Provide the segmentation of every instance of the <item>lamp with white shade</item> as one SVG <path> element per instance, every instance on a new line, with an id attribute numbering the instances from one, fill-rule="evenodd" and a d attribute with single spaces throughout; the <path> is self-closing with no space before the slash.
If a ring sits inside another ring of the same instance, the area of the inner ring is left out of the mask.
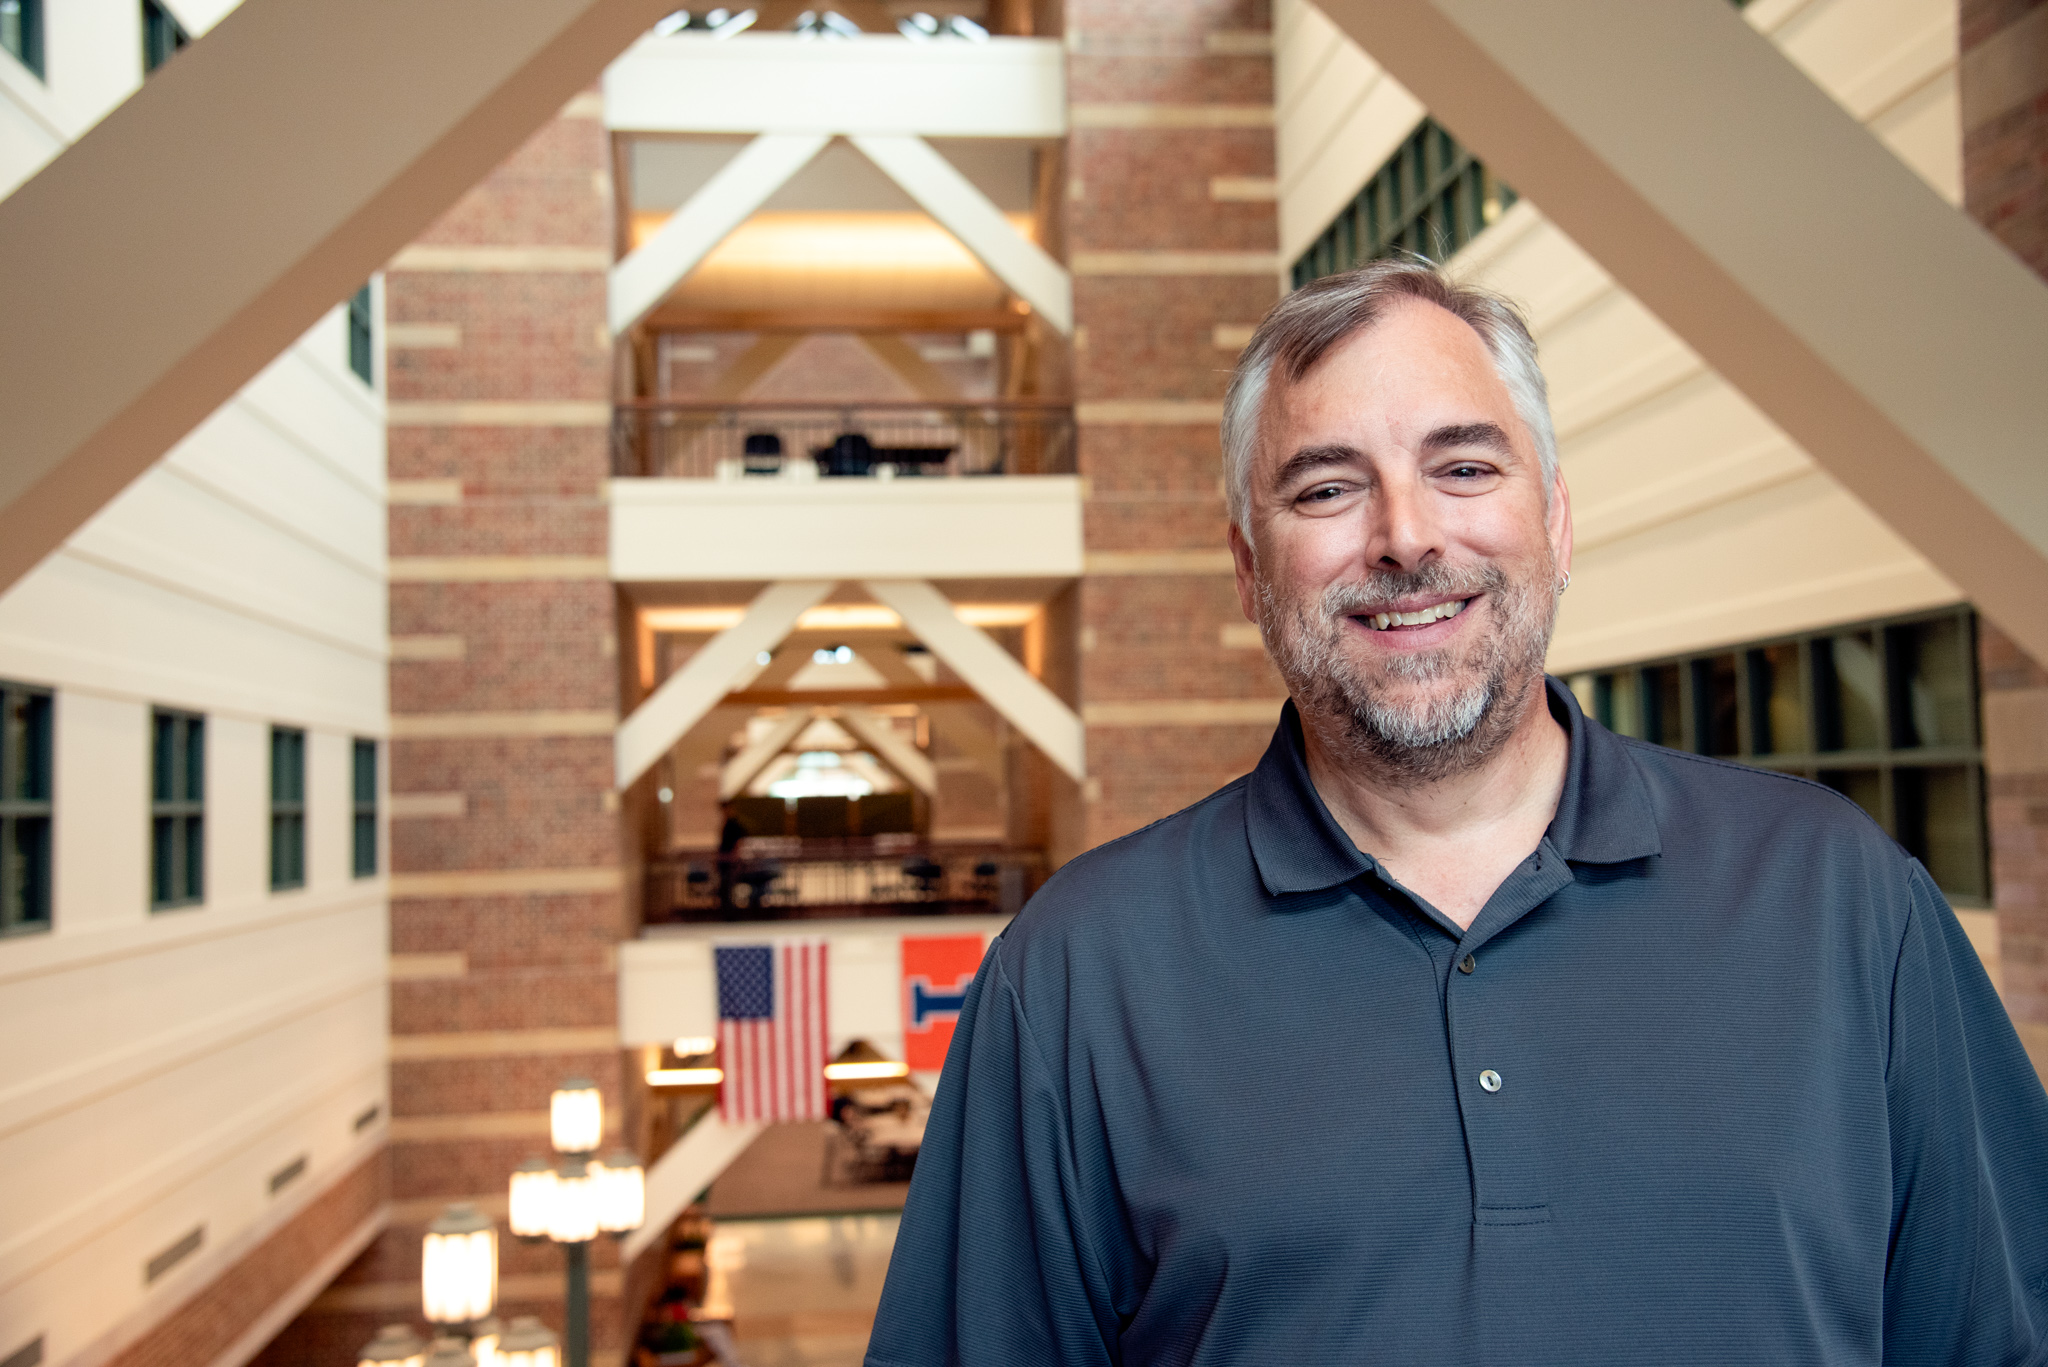
<path id="1" fill-rule="evenodd" d="M 549 1237 L 554 1199 L 557 1191 L 556 1167 L 544 1159 L 530 1158 L 516 1168 L 511 1177 L 509 1196 L 508 1226 L 515 1237 L 525 1241 L 536 1242 Z"/>
<path id="2" fill-rule="evenodd" d="M 594 1153 L 602 1141 L 604 1119 L 601 1093 L 594 1082 L 580 1077 L 567 1080 L 552 1093 L 550 1109 L 551 1139 L 556 1152 L 567 1155 Z"/>
<path id="3" fill-rule="evenodd" d="M 498 1344 L 498 1361 L 501 1367 L 560 1367 L 559 1340 L 538 1319 L 528 1316 L 514 1317 Z"/>
<path id="4" fill-rule="evenodd" d="M 358 1367 L 423 1367 L 428 1345 L 408 1326 L 402 1324 L 394 1324 L 381 1327 L 371 1342 L 358 1353 Z"/>
<path id="5" fill-rule="evenodd" d="M 497 1275 L 496 1230 L 491 1219 L 469 1203 L 449 1205 L 426 1229 L 422 1252 L 422 1292 L 424 1315 L 430 1323 L 440 1326 L 467 1326 L 490 1315 L 495 1303 Z"/>

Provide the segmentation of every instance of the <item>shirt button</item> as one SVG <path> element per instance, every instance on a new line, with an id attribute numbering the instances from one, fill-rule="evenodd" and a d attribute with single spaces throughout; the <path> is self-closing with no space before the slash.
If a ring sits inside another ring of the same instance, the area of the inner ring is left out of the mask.
<path id="1" fill-rule="evenodd" d="M 1482 1071 L 1479 1075 L 1479 1084 L 1483 1090 L 1489 1093 L 1496 1093 L 1501 1089 L 1502 1083 L 1501 1076 L 1494 1070 L 1488 1069 Z"/>
<path id="2" fill-rule="evenodd" d="M 1461 972 L 1468 974 L 1473 973 L 1476 967 L 1475 956 L 1469 953 L 1458 962 L 1458 967 Z"/>

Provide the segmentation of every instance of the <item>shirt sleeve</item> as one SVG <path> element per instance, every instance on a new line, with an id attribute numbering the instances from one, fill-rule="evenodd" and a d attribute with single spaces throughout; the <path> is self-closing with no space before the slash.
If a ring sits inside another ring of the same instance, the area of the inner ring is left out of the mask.
<path id="1" fill-rule="evenodd" d="M 1063 1108 L 1003 966 L 999 940 L 966 995 L 925 1134 L 866 1357 L 867 1367 L 1087 1367 L 1115 1362 L 1117 1324 L 1097 1261 L 1087 1252 L 1078 1207 L 1072 1142 Z"/>
<path id="2" fill-rule="evenodd" d="M 1887 1363 L 1960 1365 L 2043 1363 L 2048 1357 L 2048 1097 L 1971 944 L 1924 870 L 1915 862 L 1911 878 L 1912 901 L 1894 975 L 1887 1084 L 1893 1197 L 1891 1244 L 1885 1283 L 1883 1360 Z"/>

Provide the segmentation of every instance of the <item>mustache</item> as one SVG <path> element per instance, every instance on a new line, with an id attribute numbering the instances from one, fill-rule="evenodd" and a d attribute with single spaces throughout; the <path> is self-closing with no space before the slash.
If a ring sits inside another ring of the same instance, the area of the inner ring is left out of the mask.
<path id="1" fill-rule="evenodd" d="M 1364 579 L 1331 585 L 1322 595 L 1320 606 L 1325 617 L 1340 617 L 1392 611 L 1394 604 L 1419 597 L 1469 598 L 1484 592 L 1500 592 L 1508 588 L 1508 576 L 1497 566 L 1456 567 L 1434 562 L 1416 571 L 1370 571 Z"/>

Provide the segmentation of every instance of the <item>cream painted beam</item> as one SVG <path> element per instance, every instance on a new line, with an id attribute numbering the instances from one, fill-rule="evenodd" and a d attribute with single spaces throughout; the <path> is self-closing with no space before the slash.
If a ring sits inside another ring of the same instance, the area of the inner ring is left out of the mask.
<path id="1" fill-rule="evenodd" d="M 665 10 L 660 0 L 412 0 L 256 0 L 235 10 L 0 205 L 0 330 L 0 590 L 13 583 L 505 158 Z"/>
<path id="2" fill-rule="evenodd" d="M 2038 659 L 2048 660 L 2048 320 L 2048 286 L 1930 188 L 1721 0 L 1559 0 L 1320 0 L 1329 16 L 1564 231 Z"/>
<path id="3" fill-rule="evenodd" d="M 613 334 L 624 333 L 655 307 L 740 224 L 817 155 L 831 139 L 827 133 L 763 133 L 723 166 L 646 241 L 611 269 L 608 291 L 608 317 Z"/>
<path id="4" fill-rule="evenodd" d="M 771 649 L 787 635 L 802 612 L 820 601 L 833 587 L 832 581 L 795 581 L 772 584 L 757 596 L 740 622 L 713 637 L 620 723 L 615 735 L 615 785 L 626 789 L 716 707 L 745 671 L 759 672 L 755 659 L 759 652 Z"/>
<path id="5" fill-rule="evenodd" d="M 930 758 L 896 732 L 887 721 L 864 707 L 841 706 L 837 720 L 858 740 L 869 746 L 888 767 L 929 797 L 935 797 L 937 790 L 937 772 Z"/>
<path id="6" fill-rule="evenodd" d="M 784 716 L 778 719 L 756 740 L 751 742 L 726 764 L 721 773 L 719 795 L 721 802 L 729 801 L 740 793 L 812 722 L 814 715 L 810 709 L 792 707 Z"/>
<path id="7" fill-rule="evenodd" d="M 689 1203 L 714 1180 L 767 1128 L 762 1122 L 732 1124 L 724 1121 L 715 1109 L 706 1114 L 681 1137 L 647 1170 L 645 1219 L 639 1228 L 627 1236 L 621 1251 L 621 1260 L 628 1264 L 656 1240 L 665 1237 L 671 1225 Z"/>
<path id="8" fill-rule="evenodd" d="M 642 38 L 605 71 L 605 121 L 615 131 L 630 133 L 884 132 L 953 137 L 1058 138 L 1066 133 L 1065 53 L 1059 39 L 998 37 L 984 43 L 911 43 L 893 34 L 830 42 L 808 42 L 793 34 L 755 32 L 734 43 L 688 34 Z"/>
<path id="9" fill-rule="evenodd" d="M 857 133 L 849 140 L 968 248 L 994 274 L 1062 334 L 1070 334 L 1073 326 L 1072 288 L 1067 272 L 1041 248 L 1017 232 L 1001 212 L 971 181 L 919 136 Z"/>
<path id="10" fill-rule="evenodd" d="M 863 586 L 876 599 L 897 612 L 912 632 L 986 701 L 1077 782 L 1085 778 L 1085 732 L 1080 718 L 1055 694 L 982 631 L 959 619 L 950 602 L 929 582 L 913 580 L 869 580 Z"/>

